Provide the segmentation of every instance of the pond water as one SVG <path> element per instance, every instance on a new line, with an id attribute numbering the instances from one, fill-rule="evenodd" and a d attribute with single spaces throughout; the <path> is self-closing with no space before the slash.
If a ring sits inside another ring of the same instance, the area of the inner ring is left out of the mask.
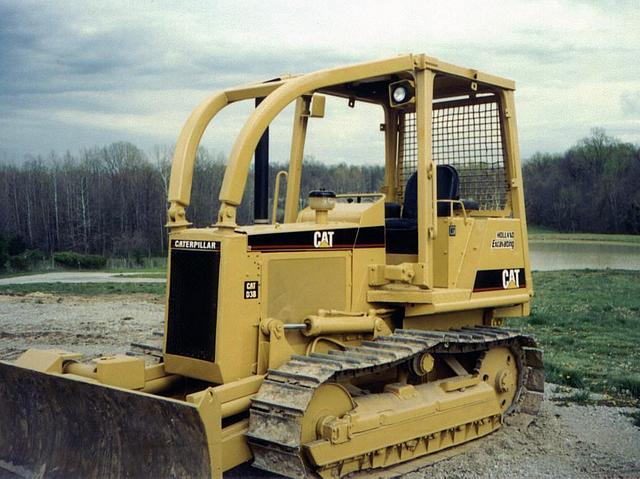
<path id="1" fill-rule="evenodd" d="M 530 241 L 529 245 L 532 270 L 544 271 L 570 269 L 603 269 L 607 268 L 615 269 L 640 270 L 640 245 L 594 242 L 579 242 L 575 241 L 571 242 Z"/>

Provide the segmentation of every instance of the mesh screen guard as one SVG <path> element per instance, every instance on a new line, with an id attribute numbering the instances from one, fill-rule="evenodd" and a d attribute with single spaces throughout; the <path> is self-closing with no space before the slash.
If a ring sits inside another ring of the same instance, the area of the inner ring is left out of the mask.
<path id="1" fill-rule="evenodd" d="M 460 179 L 460 198 L 477 200 L 481 210 L 501 210 L 505 207 L 508 187 L 506 175 L 499 105 L 494 95 L 462 100 L 445 101 L 433 104 L 432 139 L 432 155 L 436 165 L 451 165 L 458 171 Z M 398 153 L 400 161 L 398 183 L 401 198 L 407 181 L 417 168 L 417 129 L 415 113 L 406 113 L 401 117 L 399 149 Z"/>

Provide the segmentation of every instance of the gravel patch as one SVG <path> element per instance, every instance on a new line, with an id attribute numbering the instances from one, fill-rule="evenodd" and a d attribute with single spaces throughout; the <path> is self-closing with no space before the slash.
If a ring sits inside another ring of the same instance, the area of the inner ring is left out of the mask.
<path id="1" fill-rule="evenodd" d="M 552 400 L 555 395 L 566 395 L 566 389 L 547 383 L 545 397 L 540 413 L 530 424 L 517 424 L 517 419 L 507 419 L 505 427 L 486 438 L 475 442 L 470 449 L 461 454 L 404 476 L 409 479 L 433 479 L 477 477 L 482 478 L 509 478 L 516 477 L 539 478 L 623 478 L 640 477 L 640 431 L 625 414 L 634 410 L 630 408 L 599 406 L 586 406 L 571 404 L 564 406 Z"/>
<path id="2" fill-rule="evenodd" d="M 159 302 L 152 295 L 84 297 L 62 296 L 39 293 L 34 293 L 24 296 L 12 296 L 0 295 L 0 359 L 13 359 L 19 352 L 29 348 L 56 348 L 85 354 L 89 358 L 118 353 L 123 355 L 129 348 L 130 343 L 143 341 L 151 337 L 154 331 L 163 331 L 164 304 Z"/>

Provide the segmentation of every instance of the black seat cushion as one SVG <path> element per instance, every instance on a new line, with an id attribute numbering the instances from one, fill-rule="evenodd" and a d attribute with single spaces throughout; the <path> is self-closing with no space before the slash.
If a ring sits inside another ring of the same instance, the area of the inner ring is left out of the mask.
<path id="1" fill-rule="evenodd" d="M 385 225 L 387 229 L 409 229 L 417 227 L 417 219 L 409 218 L 389 218 L 385 220 Z"/>
<path id="2" fill-rule="evenodd" d="M 390 218 L 399 218 L 401 214 L 401 205 L 397 203 L 390 202 L 386 202 L 384 206 L 385 208 L 385 218 L 389 219 Z"/>
<path id="3" fill-rule="evenodd" d="M 418 207 L 417 194 L 417 172 L 411 175 L 405 187 L 404 204 L 401 217 L 391 216 L 391 207 L 385 206 L 385 217 L 387 253 L 408 254 L 417 254 L 417 212 Z M 456 169 L 449 165 L 441 165 L 436 167 L 437 181 L 437 199 L 442 200 L 458 200 L 459 178 Z M 438 216 L 450 216 L 450 203 L 438 203 L 437 208 Z"/>

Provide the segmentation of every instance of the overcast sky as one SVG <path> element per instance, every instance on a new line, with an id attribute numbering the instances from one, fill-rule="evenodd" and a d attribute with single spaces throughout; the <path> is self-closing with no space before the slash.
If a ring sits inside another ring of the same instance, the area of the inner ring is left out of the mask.
<path id="1" fill-rule="evenodd" d="M 443 60 L 515 80 L 521 152 L 525 158 L 536 152 L 562 152 L 597 126 L 623 140 L 640 144 L 640 6 L 638 1 L 446 1 L 434 2 L 256 1 L 164 2 L 68 1 L 42 2 L 0 0 L 0 158 L 72 150 L 124 140 L 145 148 L 173 144 L 190 111 L 211 92 L 228 86 L 271 78 L 284 73 L 298 73 L 412 52 L 423 52 Z M 371 107 L 358 106 L 350 119 L 341 115 L 348 112 L 343 101 L 329 104 L 325 120 L 313 120 L 306 152 L 326 162 L 351 161 L 359 163 L 382 161 L 381 112 Z M 235 106 L 212 124 L 203 141 L 206 147 L 226 154 L 248 108 Z M 277 160 L 286 160 L 291 116 L 287 109 L 272 130 L 272 155 Z"/>

